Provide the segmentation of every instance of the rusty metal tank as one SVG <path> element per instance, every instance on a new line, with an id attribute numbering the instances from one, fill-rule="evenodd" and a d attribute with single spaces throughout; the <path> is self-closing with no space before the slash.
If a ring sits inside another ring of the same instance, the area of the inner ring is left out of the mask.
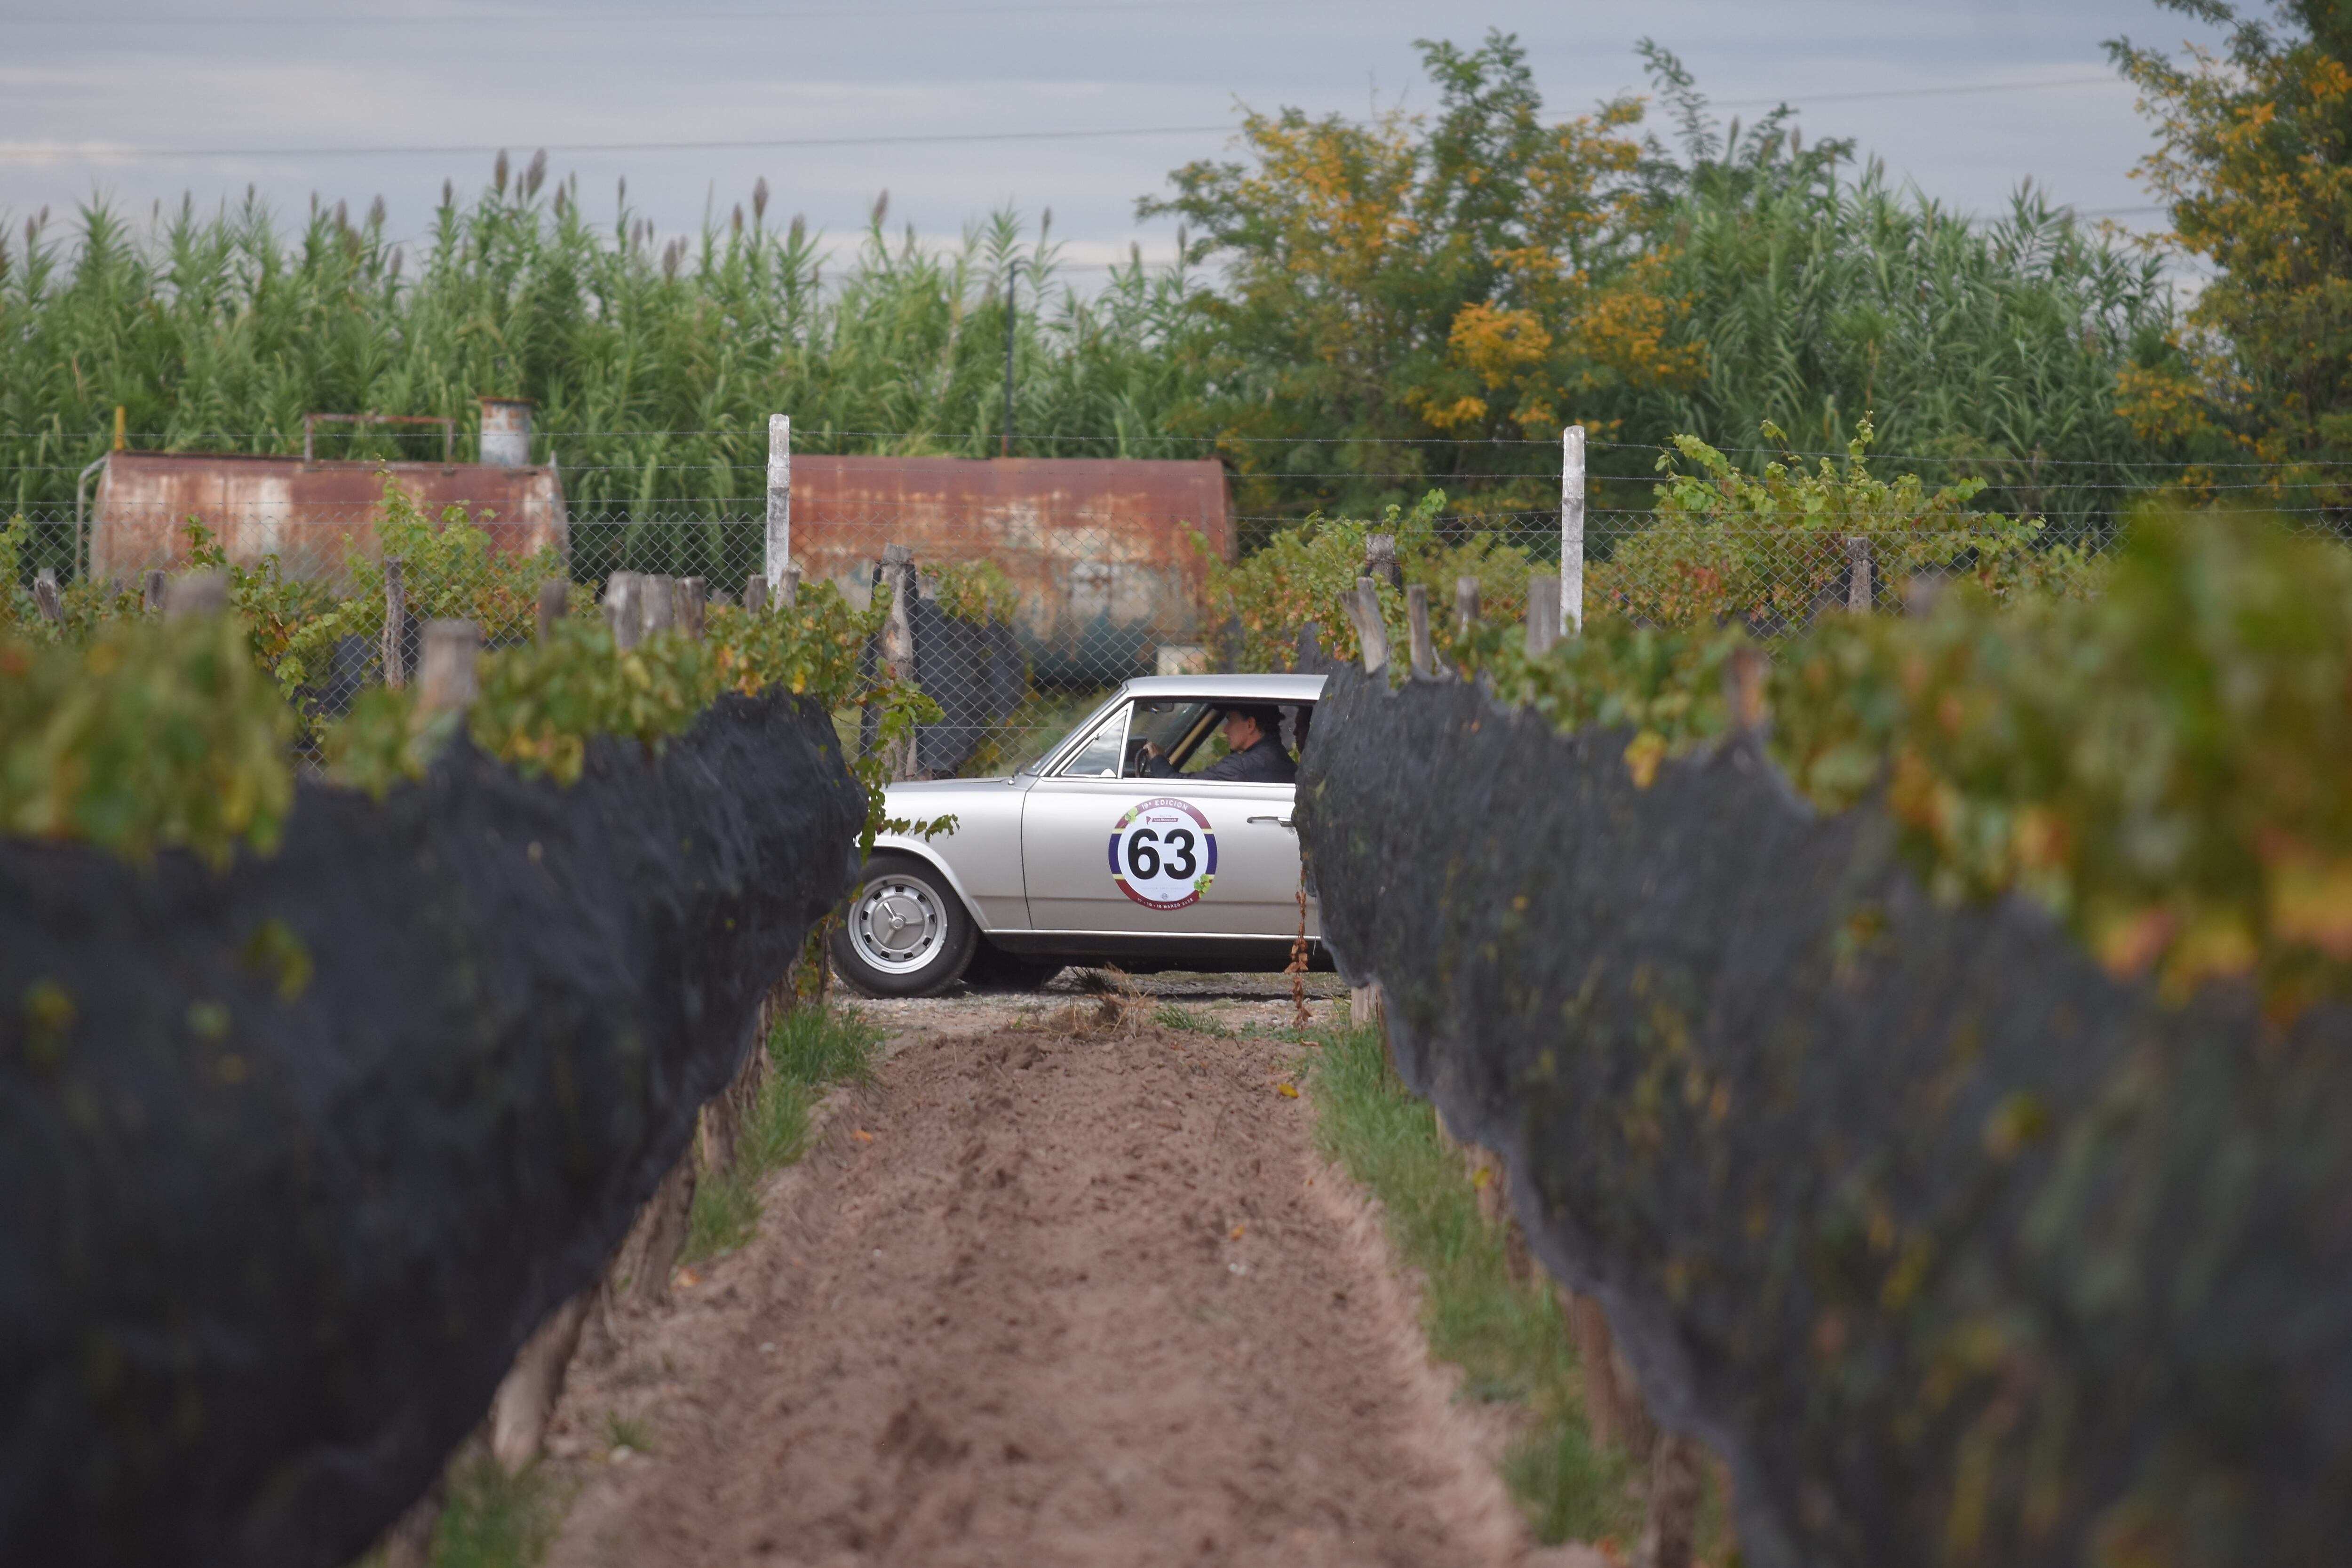
<path id="1" fill-rule="evenodd" d="M 189 547 L 184 525 L 193 516 L 213 531 L 232 562 L 250 566 L 275 553 L 290 574 L 333 577 L 352 552 L 373 556 L 386 479 L 396 482 L 425 515 L 438 518 L 447 506 L 459 505 L 491 538 L 492 549 L 520 554 L 568 547 L 567 513 L 560 477 L 551 467 L 377 461 L 309 461 L 298 457 L 119 450 L 107 455 L 93 509 L 88 561 L 93 577 L 128 578 L 150 567 L 170 568 L 187 561 Z"/>
<path id="2" fill-rule="evenodd" d="M 920 565 L 988 561 L 1005 572 L 1022 596 L 1015 622 L 1038 679 L 1091 685 L 1154 670 L 1160 647 L 1198 645 L 1202 639 L 1200 607 L 1208 560 L 1231 561 L 1235 547 L 1230 490 L 1222 464 L 1213 460 L 901 458 L 794 455 L 792 467 L 792 552 L 805 575 L 836 581 L 861 604 L 869 595 L 875 565 L 887 544 L 907 544 Z"/>

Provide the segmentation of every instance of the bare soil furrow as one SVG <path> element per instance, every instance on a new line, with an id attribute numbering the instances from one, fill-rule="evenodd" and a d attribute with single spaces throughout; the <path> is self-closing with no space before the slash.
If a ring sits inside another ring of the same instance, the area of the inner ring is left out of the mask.
<path id="1" fill-rule="evenodd" d="M 1159 1029 L 1061 1034 L 1033 1020 L 979 1035 L 943 1033 L 944 1016 L 894 1054 L 872 1085 L 836 1102 L 819 1149 L 778 1182 L 756 1241 L 712 1267 L 660 1318 L 633 1326 L 614 1360 L 576 1377 L 560 1421 L 584 1483 L 551 1560 L 558 1564 L 1145 1564 L 1194 1563 L 1482 1564 L 1519 1561 L 1527 1536 L 1491 1467 L 1496 1435 L 1448 1399 L 1447 1380 L 1425 1360 L 1409 1283 L 1397 1279 L 1360 1198 L 1312 1154 L 1309 1100 L 1281 1094 L 1296 1047 Z M 642 1432 L 654 1451 L 616 1462 L 592 1456 L 613 1429 Z"/>

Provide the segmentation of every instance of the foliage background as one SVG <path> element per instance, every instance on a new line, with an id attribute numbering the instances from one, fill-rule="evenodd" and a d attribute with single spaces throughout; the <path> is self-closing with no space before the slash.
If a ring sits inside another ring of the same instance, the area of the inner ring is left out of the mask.
<path id="1" fill-rule="evenodd" d="M 1247 544 L 1316 510 L 1372 515 L 1440 487 L 1471 525 L 1500 526 L 1557 507 L 1559 426 L 1575 420 L 1595 433 L 1593 538 L 1645 507 L 1654 448 L 1686 432 L 1751 468 L 1767 418 L 1801 452 L 1839 453 L 1864 418 L 1934 486 L 1980 477 L 1994 510 L 2048 517 L 2063 534 L 2103 538 L 2128 491 L 2172 476 L 2221 438 L 2195 396 L 2201 351 L 2154 258 L 2084 226 L 2033 190 L 1984 225 L 1889 183 L 1846 142 L 1801 142 L 1784 111 L 1724 126 L 1671 52 L 1644 46 L 1652 91 L 1564 116 L 1544 105 L 1517 42 L 1492 34 L 1475 46 L 1424 41 L 1433 106 L 1354 121 L 1276 109 L 1244 115 L 1232 158 L 1186 165 L 1140 211 L 1177 220 L 1182 260 L 1160 269 L 1132 260 L 1091 293 L 1067 283 L 1049 217 L 995 212 L 942 250 L 890 229 L 887 193 L 839 260 L 798 222 L 772 215 L 766 187 L 698 234 L 660 236 L 625 203 L 598 218 L 541 157 L 442 205 L 421 244 L 393 244 L 380 209 L 320 205 L 291 225 L 250 201 L 204 215 L 191 203 L 143 227 L 100 204 L 62 229 L 37 217 L 0 237 L 0 505 L 29 511 L 70 505 L 78 469 L 104 450 L 118 404 L 141 446 L 289 452 L 306 410 L 446 415 L 473 428 L 477 395 L 526 395 L 583 516 L 743 516 L 762 493 L 766 416 L 789 410 L 802 450 L 989 455 L 1000 443 L 1005 283 L 1017 260 L 1016 449 L 1027 454 L 1222 458 L 1234 475 Z M 433 437 L 344 431 L 325 438 L 329 455 L 418 455 Z"/>

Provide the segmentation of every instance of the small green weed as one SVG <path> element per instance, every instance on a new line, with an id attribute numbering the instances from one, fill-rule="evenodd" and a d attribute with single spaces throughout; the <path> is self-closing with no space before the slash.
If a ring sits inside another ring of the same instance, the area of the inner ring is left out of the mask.
<path id="1" fill-rule="evenodd" d="M 605 1435 L 608 1448 L 627 1448 L 640 1454 L 653 1453 L 652 1442 L 641 1420 L 623 1416 L 616 1412 L 608 1412 L 605 1418 Z"/>
<path id="2" fill-rule="evenodd" d="M 535 1466 L 512 1478 L 489 1456 L 478 1452 L 454 1464 L 449 1471 L 447 1501 L 435 1531 L 429 1560 L 433 1568 L 528 1568 L 543 1558 L 562 1521 L 564 1500 L 559 1488 L 542 1468 Z"/>
<path id="3" fill-rule="evenodd" d="M 740 1130 L 735 1169 L 722 1175 L 705 1174 L 697 1186 L 689 1235 L 679 1259 L 687 1264 L 735 1250 L 750 1239 L 760 1215 L 759 1187 L 770 1173 L 797 1161 L 806 1151 L 811 1113 L 827 1089 L 835 1083 L 864 1080 L 871 1071 L 873 1053 L 884 1032 L 855 1008 L 829 1006 L 800 1006 L 777 1022 L 766 1044 L 771 1067 L 758 1100 Z"/>
<path id="4" fill-rule="evenodd" d="M 1198 1033 L 1222 1038 L 1234 1038 L 1234 1031 L 1220 1018 L 1171 1003 L 1161 1003 L 1152 1013 L 1153 1021 L 1160 1026 L 1175 1030 Z"/>

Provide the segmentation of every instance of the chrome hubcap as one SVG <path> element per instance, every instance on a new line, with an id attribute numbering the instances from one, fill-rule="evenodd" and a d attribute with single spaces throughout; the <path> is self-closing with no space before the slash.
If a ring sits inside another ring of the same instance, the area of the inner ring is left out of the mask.
<path id="1" fill-rule="evenodd" d="M 944 936 L 944 917 L 929 889 L 901 879 L 886 877 L 867 885 L 849 920 L 850 935 L 859 956 L 880 972 L 904 974 L 921 969 L 937 956 Z"/>

